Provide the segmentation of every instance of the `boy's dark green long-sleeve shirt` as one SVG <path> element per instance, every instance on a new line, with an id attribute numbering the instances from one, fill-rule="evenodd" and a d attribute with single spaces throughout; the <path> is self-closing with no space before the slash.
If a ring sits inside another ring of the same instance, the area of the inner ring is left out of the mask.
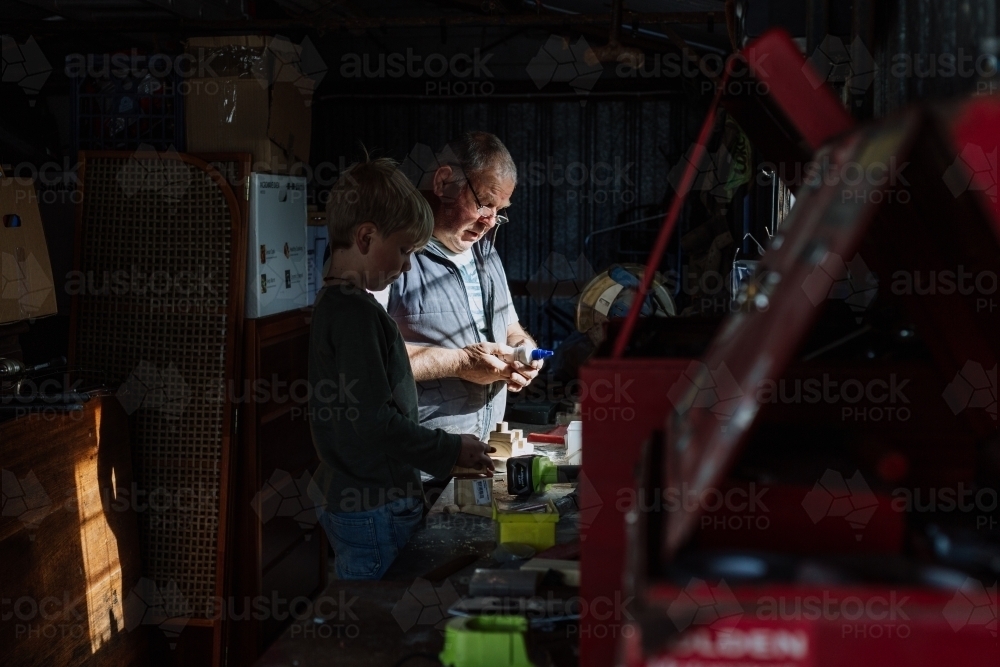
<path id="1" fill-rule="evenodd" d="M 325 287 L 318 297 L 311 324 L 309 360 L 310 418 L 313 440 L 321 461 L 315 480 L 326 498 L 328 512 L 368 511 L 403 496 L 422 497 L 420 469 L 437 477 L 446 477 L 458 459 L 461 437 L 438 429 L 428 429 L 418 425 L 417 392 L 405 344 L 395 323 L 367 291 L 340 285 Z"/>

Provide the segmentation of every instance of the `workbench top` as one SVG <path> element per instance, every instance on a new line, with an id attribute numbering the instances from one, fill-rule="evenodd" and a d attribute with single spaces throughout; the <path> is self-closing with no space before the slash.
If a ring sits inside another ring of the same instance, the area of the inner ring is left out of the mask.
<path id="1" fill-rule="evenodd" d="M 468 582 L 477 566 L 516 570 L 520 563 L 500 564 L 491 557 L 496 547 L 493 521 L 489 518 L 449 511 L 454 502 L 454 480 L 450 481 L 435 501 L 426 518 L 425 525 L 416 532 L 380 582 L 333 581 L 313 605 L 314 615 L 294 622 L 257 662 L 256 667 L 326 667 L 332 664 L 348 666 L 393 666 L 402 657 L 414 653 L 438 654 L 443 647 L 443 626 L 450 606 L 468 594 Z M 576 627 L 564 625 L 549 632 L 529 632 L 529 646 L 547 654 L 555 665 L 575 665 Z M 561 516 L 557 528 L 556 543 L 567 543 L 579 538 L 577 515 Z M 563 463 L 562 445 L 535 445 L 537 453 L 550 454 L 557 463 Z M 554 499 L 572 491 L 571 485 L 552 485 L 544 496 Z M 494 492 L 497 498 L 507 497 L 505 474 L 495 477 Z M 512 429 L 547 430 L 553 426 L 510 425 Z M 568 598 L 577 595 L 576 589 L 559 590 L 557 595 Z M 434 663 L 414 659 L 413 665 Z"/>

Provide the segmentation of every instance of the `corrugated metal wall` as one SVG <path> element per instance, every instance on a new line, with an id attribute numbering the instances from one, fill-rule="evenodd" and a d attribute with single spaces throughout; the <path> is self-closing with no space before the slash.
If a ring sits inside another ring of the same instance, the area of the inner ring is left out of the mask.
<path id="1" fill-rule="evenodd" d="M 884 12 L 875 24 L 876 33 L 881 35 L 881 43 L 877 44 L 874 54 L 879 73 L 875 80 L 874 112 L 876 116 L 889 115 L 911 102 L 949 97 L 976 92 L 981 80 L 976 70 L 990 70 L 989 60 L 978 58 L 991 49 L 986 40 L 997 36 L 997 21 L 996 0 L 891 0 L 880 6 Z M 966 67 L 971 73 L 964 74 L 958 69 L 961 56 L 973 60 Z M 956 59 L 952 68 L 955 73 L 949 73 L 949 61 L 952 57 Z M 994 83 L 993 93 L 1000 92 Z"/>
<path id="2" fill-rule="evenodd" d="M 316 101 L 312 164 L 325 161 L 344 166 L 360 157 L 359 141 L 374 153 L 402 160 L 418 142 L 439 150 L 448 139 L 468 130 L 486 130 L 499 135 L 519 166 L 519 183 L 512 199 L 509 225 L 500 232 L 497 245 L 511 282 L 528 281 L 551 268 L 558 268 L 563 258 L 574 265 L 584 248 L 584 239 L 590 232 L 613 226 L 622 210 L 642 204 L 660 204 L 668 190 L 667 173 L 688 147 L 681 140 L 685 105 L 683 97 L 656 95 L 643 97 L 611 98 L 590 97 L 583 106 L 577 98 L 501 101 L 437 102 L 419 100 L 338 98 Z M 516 298 L 518 313 L 529 330 L 548 344 L 566 337 L 567 330 L 545 314 L 546 305 L 571 313 L 569 299 L 548 300 L 544 294 Z M 608 245 L 614 235 L 601 235 L 594 242 Z M 318 188 L 329 187 L 329 183 L 318 182 Z"/>
<path id="3" fill-rule="evenodd" d="M 499 97 L 439 100 L 424 97 L 334 96 L 316 101 L 314 115 L 313 163 L 328 161 L 341 168 L 361 156 L 360 143 L 376 153 L 401 160 L 419 143 L 438 150 L 448 139 L 468 130 L 483 129 L 500 135 L 519 165 L 520 179 L 511 210 L 511 225 L 500 234 L 498 246 L 514 286 L 550 271 L 571 281 L 588 234 L 614 226 L 625 209 L 662 203 L 668 191 L 668 175 L 691 141 L 702 116 L 684 95 L 602 96 L 591 94 L 582 106 L 579 97 L 538 96 L 503 99 Z M 946 98 L 977 91 L 993 62 L 980 58 L 997 34 L 996 0 L 870 0 L 875 3 L 875 43 L 872 50 L 878 71 L 873 84 L 875 116 L 888 115 L 915 101 Z M 636 233 L 597 235 L 586 255 L 598 272 L 612 262 L 642 257 L 643 243 L 660 224 L 655 220 Z M 548 343 L 562 339 L 569 331 L 545 312 L 554 306 L 570 316 L 571 301 L 535 295 L 516 298 L 519 313 L 531 331 Z M 972 73 L 949 72 L 950 58 L 959 66 L 963 56 L 971 60 Z M 637 253 L 621 252 L 624 241 L 630 239 Z M 322 180 L 314 185 L 320 191 L 331 184 Z M 626 219 L 641 217 L 633 211 Z"/>

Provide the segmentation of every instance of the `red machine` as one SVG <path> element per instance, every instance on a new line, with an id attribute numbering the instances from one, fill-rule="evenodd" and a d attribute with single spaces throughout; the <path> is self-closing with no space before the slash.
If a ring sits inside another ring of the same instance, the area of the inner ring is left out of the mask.
<path id="1" fill-rule="evenodd" d="M 625 564 L 625 509 L 621 501 L 632 489 L 634 472 L 643 444 L 655 429 L 661 428 L 670 404 L 663 399 L 695 357 L 700 356 L 715 327 L 711 322 L 667 322 L 665 335 L 674 345 L 675 354 L 652 353 L 624 359 L 625 347 L 637 326 L 639 330 L 636 340 L 644 335 L 635 311 L 620 332 L 614 324 L 608 339 L 617 341 L 614 350 L 601 350 L 581 371 L 582 386 L 591 387 L 582 400 L 585 457 L 581 490 L 582 517 L 581 594 L 585 600 L 614 600 L 621 597 L 622 575 Z M 720 85 L 696 146 L 704 147 L 714 120 L 714 110 L 720 102 L 740 119 L 755 145 L 769 146 L 769 158 L 779 165 L 778 174 L 802 173 L 804 163 L 832 137 L 850 129 L 854 123 L 830 89 L 819 82 L 790 38 L 779 30 L 764 35 L 744 50 L 745 69 L 732 68 L 739 76 L 727 77 Z M 611 664 L 623 621 L 622 614 L 600 619 L 585 613 L 580 630 L 581 660 L 585 667 L 602 667 Z M 655 270 L 674 229 L 693 175 L 686 174 L 659 234 L 650 263 Z M 642 291 L 647 291 L 654 271 L 646 270 Z M 695 165 L 702 156 L 694 154 L 689 159 Z M 612 388 L 610 394 L 597 390 L 604 386 Z"/>
<path id="2" fill-rule="evenodd" d="M 595 359 L 581 374 L 586 387 L 607 381 L 613 392 L 589 391 L 583 403 L 584 430 L 582 595 L 589 605 L 580 629 L 582 665 L 888 665 L 995 664 L 998 658 L 996 577 L 1000 572 L 1000 516 L 996 501 L 1000 478 L 996 385 L 1000 322 L 1000 222 L 996 202 L 1000 103 L 983 97 L 955 108 L 908 111 L 904 116 L 849 132 L 839 112 L 828 126 L 841 136 L 817 156 L 822 178 L 801 188 L 793 214 L 773 241 L 755 281 L 742 296 L 742 311 L 725 320 L 706 352 L 699 348 L 694 324 L 675 321 L 659 332 L 654 322 L 625 321 L 612 359 Z M 791 108 L 779 78 L 770 80 L 782 113 L 768 112 L 775 125 L 803 128 L 788 119 L 825 112 L 805 94 Z M 780 34 L 761 39 L 784 49 Z"/>

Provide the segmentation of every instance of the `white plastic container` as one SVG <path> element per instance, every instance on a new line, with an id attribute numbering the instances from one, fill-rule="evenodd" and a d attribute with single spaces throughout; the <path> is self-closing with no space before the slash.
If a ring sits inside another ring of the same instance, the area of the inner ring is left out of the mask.
<path id="1" fill-rule="evenodd" d="M 513 348 L 512 352 L 501 355 L 504 360 L 509 363 L 518 362 L 524 365 L 529 365 L 534 361 L 546 359 L 554 353 L 547 350 L 543 350 L 530 346 L 525 345 Z"/>
<path id="2" fill-rule="evenodd" d="M 566 444 L 566 456 L 569 464 L 578 465 L 582 464 L 582 421 L 574 420 L 569 423 L 567 427 Z"/>

